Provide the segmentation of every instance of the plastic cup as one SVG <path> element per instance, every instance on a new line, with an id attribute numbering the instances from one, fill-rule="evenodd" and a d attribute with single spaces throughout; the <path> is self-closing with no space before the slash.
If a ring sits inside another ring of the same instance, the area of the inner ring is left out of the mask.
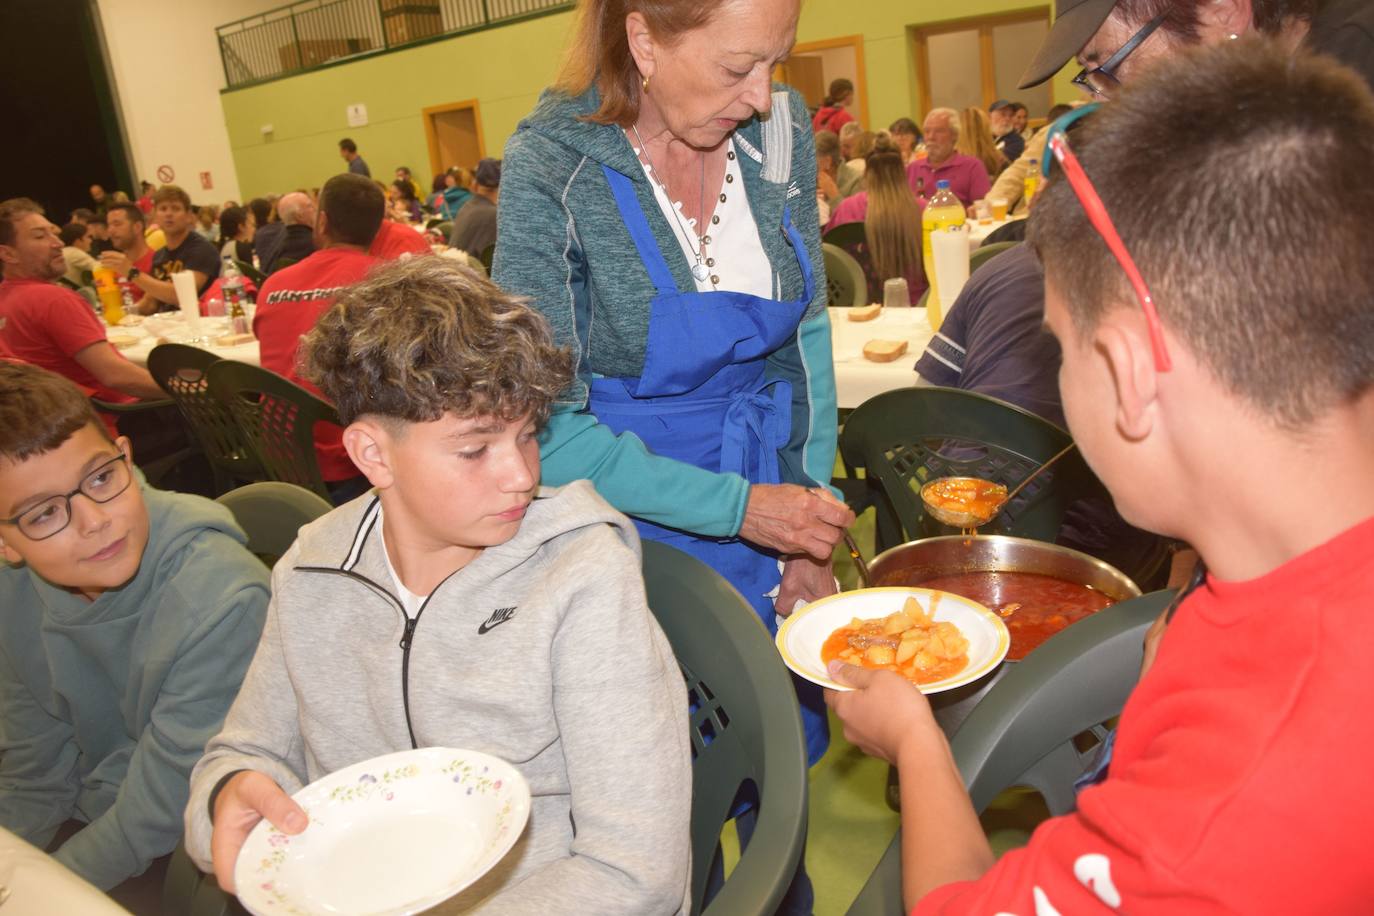
<path id="1" fill-rule="evenodd" d="M 905 278 L 891 278 L 884 282 L 884 308 L 901 307 L 910 307 L 911 303 L 908 284 Z"/>
<path id="2" fill-rule="evenodd" d="M 990 207 L 992 219 L 996 221 L 1003 221 L 1007 219 L 1008 213 L 1008 201 L 1004 198 L 992 198 L 987 201 Z"/>

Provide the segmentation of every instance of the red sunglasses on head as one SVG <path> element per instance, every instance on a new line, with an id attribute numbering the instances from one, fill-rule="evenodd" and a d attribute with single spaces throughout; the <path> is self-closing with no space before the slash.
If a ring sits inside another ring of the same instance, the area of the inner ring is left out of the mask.
<path id="1" fill-rule="evenodd" d="M 1064 115 L 1050 127 L 1046 144 L 1063 172 L 1090 221 L 1118 262 L 1135 292 L 1147 322 L 1156 371 L 1170 372 L 1172 364 L 1164 339 L 1159 317 L 1148 288 L 1109 215 L 1104 204 L 1068 143 L 1067 130 L 1069 126 L 1098 109 L 1102 103 L 1091 103 Z M 1048 179 L 1051 159 L 1046 155 L 1041 164 L 1042 175 Z"/>

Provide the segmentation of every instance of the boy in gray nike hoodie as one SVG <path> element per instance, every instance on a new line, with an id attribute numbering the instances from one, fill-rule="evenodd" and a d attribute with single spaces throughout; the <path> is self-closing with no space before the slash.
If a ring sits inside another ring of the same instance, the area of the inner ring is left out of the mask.
<path id="1" fill-rule="evenodd" d="M 347 423 L 343 444 L 376 489 L 306 527 L 273 572 L 273 596 L 263 638 L 237 700 L 194 772 L 186 819 L 187 846 L 193 858 L 232 890 L 235 859 L 248 831 L 263 816 L 290 834 L 306 828 L 307 815 L 286 795 L 325 775 L 370 757 L 413 747 L 452 746 L 489 752 L 514 764 L 530 784 L 533 810 L 523 838 L 496 868 L 444 908 L 489 913 L 675 914 L 688 912 L 691 769 L 685 688 L 669 645 L 646 607 L 634 527 L 584 483 L 540 490 L 537 433 L 555 395 L 569 380 L 570 356 L 555 346 L 541 317 L 484 279 L 443 259 L 421 258 L 387 265 L 343 295 L 304 341 L 305 366 Z"/>

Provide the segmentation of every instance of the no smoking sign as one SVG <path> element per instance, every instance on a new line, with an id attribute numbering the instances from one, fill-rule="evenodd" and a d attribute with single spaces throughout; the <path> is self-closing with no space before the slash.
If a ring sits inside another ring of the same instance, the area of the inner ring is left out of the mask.
<path id="1" fill-rule="evenodd" d="M 164 183 L 168 183 L 174 180 L 175 173 L 172 167 L 164 164 L 159 166 L 156 171 L 157 178 Z"/>

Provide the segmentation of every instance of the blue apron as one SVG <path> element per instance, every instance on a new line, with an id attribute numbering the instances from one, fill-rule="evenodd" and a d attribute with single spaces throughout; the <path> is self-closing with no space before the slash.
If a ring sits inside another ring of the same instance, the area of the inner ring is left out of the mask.
<path id="1" fill-rule="evenodd" d="M 784 209 L 783 228 L 801 267 L 805 288 L 800 300 L 780 301 L 738 292 L 680 291 L 641 208 L 630 179 L 603 164 L 617 207 L 658 294 L 652 301 L 643 370 L 637 378 L 593 378 L 589 398 L 590 413 L 617 433 L 634 432 L 653 453 L 716 472 L 739 474 L 751 483 L 780 484 L 779 453 L 791 434 L 792 391 L 790 382 L 765 378 L 765 358 L 792 340 L 814 292 L 813 277 L 804 242 Z M 767 597 L 781 582 L 777 554 L 736 538 L 709 538 L 635 519 L 640 536 L 669 544 L 702 560 L 728 579 L 752 606 L 770 633 L 777 632 L 773 598 Z M 828 745 L 828 729 L 821 689 L 794 676 L 811 763 L 818 761 Z"/>

